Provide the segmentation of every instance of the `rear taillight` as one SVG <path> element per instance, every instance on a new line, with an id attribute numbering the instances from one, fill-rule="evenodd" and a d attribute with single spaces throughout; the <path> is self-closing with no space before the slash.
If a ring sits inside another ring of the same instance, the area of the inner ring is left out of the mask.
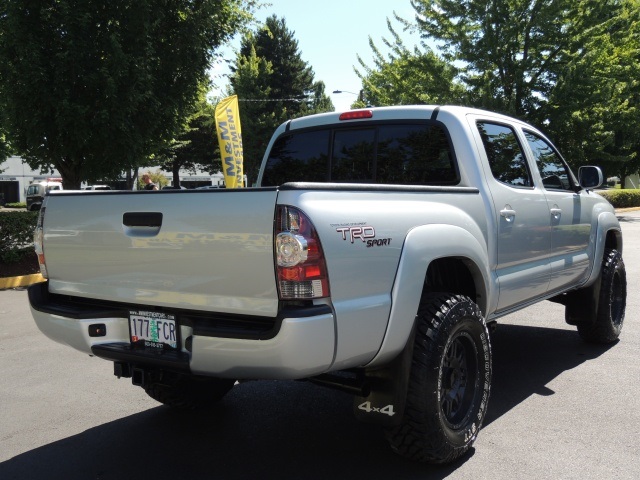
<path id="1" fill-rule="evenodd" d="M 279 295 L 281 300 L 298 299 L 309 299 L 325 297 L 329 297 L 329 285 L 326 265 L 321 245 L 316 230 L 306 215 L 296 208 L 287 206 L 279 206 L 276 217 L 275 242 L 275 249 Z"/>
<path id="2" fill-rule="evenodd" d="M 44 254 L 43 245 L 43 223 L 45 211 L 45 207 L 42 207 L 39 213 L 36 228 L 34 232 L 34 242 L 35 252 L 37 256 L 40 269 L 41 273 L 44 278 L 48 278 Z"/>

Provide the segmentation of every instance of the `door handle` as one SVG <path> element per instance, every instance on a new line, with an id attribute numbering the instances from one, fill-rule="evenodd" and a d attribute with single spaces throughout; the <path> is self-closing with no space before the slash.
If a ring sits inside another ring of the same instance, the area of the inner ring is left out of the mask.
<path id="1" fill-rule="evenodd" d="M 127 212 L 123 214 L 123 225 L 129 227 L 160 227 L 162 224 L 163 214 L 159 212 Z"/>
<path id="2" fill-rule="evenodd" d="M 501 210 L 500 211 L 500 215 L 505 218 L 506 222 L 511 222 L 515 219 L 516 211 L 512 209 L 510 205 L 505 205 L 505 207 Z"/>
<path id="3" fill-rule="evenodd" d="M 159 212 L 127 212 L 123 214 L 123 229 L 126 236 L 133 237 L 152 237 L 158 235 L 162 225 L 163 214 Z"/>
<path id="4" fill-rule="evenodd" d="M 555 208 L 551 208 L 550 211 L 551 216 L 556 220 L 559 220 L 561 216 L 562 210 L 556 206 L 553 207 Z"/>

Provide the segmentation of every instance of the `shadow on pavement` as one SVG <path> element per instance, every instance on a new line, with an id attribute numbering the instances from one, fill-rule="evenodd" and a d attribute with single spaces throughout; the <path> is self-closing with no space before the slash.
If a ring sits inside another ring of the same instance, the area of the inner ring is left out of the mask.
<path id="1" fill-rule="evenodd" d="M 493 357 L 493 366 L 492 389 L 487 416 L 484 423 L 485 427 L 499 418 L 534 394 L 545 396 L 553 395 L 555 392 L 545 386 L 565 371 L 578 367 L 583 363 L 597 358 L 615 345 L 598 345 L 588 344 L 581 340 L 576 331 L 515 325 L 503 325 L 499 324 L 496 331 L 492 333 L 491 338 Z"/>
<path id="2" fill-rule="evenodd" d="M 473 457 L 473 451 L 458 463 L 444 467 L 434 467 L 406 461 L 391 452 L 378 426 L 357 423 L 351 414 L 352 400 L 350 396 L 302 382 L 281 382 L 257 381 L 240 384 L 212 411 L 204 414 L 174 412 L 164 407 L 156 407 L 128 417 L 92 428 L 84 432 L 29 451 L 0 464 L 0 476 L 3 480 L 29 478 L 55 480 L 93 479 L 97 480 L 138 478 L 171 479 L 302 478 L 306 479 L 349 478 L 443 479 Z M 608 348 L 585 345 L 572 331 L 505 325 L 501 325 L 493 335 L 494 363 L 494 381 L 486 425 L 491 423 L 533 394 L 547 395 L 554 394 L 545 386 L 555 377 L 601 355 Z"/>
<path id="3" fill-rule="evenodd" d="M 620 213 L 616 215 L 619 222 L 630 223 L 636 223 L 640 222 L 640 217 L 634 216 L 630 216 L 624 214 L 624 213 Z"/>

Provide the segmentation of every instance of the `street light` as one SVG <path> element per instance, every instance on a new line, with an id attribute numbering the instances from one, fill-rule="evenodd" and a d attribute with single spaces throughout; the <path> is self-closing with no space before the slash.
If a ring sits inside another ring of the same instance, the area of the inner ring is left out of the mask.
<path id="1" fill-rule="evenodd" d="M 364 102 L 364 91 L 362 90 L 359 91 L 359 93 L 343 90 L 335 90 L 331 93 L 335 94 L 339 94 L 346 93 L 352 94 L 357 96 L 358 101 Z"/>

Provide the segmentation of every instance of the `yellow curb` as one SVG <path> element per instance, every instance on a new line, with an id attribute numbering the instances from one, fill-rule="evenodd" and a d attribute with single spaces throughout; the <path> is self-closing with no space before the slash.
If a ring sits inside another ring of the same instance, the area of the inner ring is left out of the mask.
<path id="1" fill-rule="evenodd" d="M 0 290 L 28 286 L 35 283 L 44 282 L 45 280 L 43 276 L 40 273 L 36 274 L 14 277 L 10 277 L 0 278 Z"/>

